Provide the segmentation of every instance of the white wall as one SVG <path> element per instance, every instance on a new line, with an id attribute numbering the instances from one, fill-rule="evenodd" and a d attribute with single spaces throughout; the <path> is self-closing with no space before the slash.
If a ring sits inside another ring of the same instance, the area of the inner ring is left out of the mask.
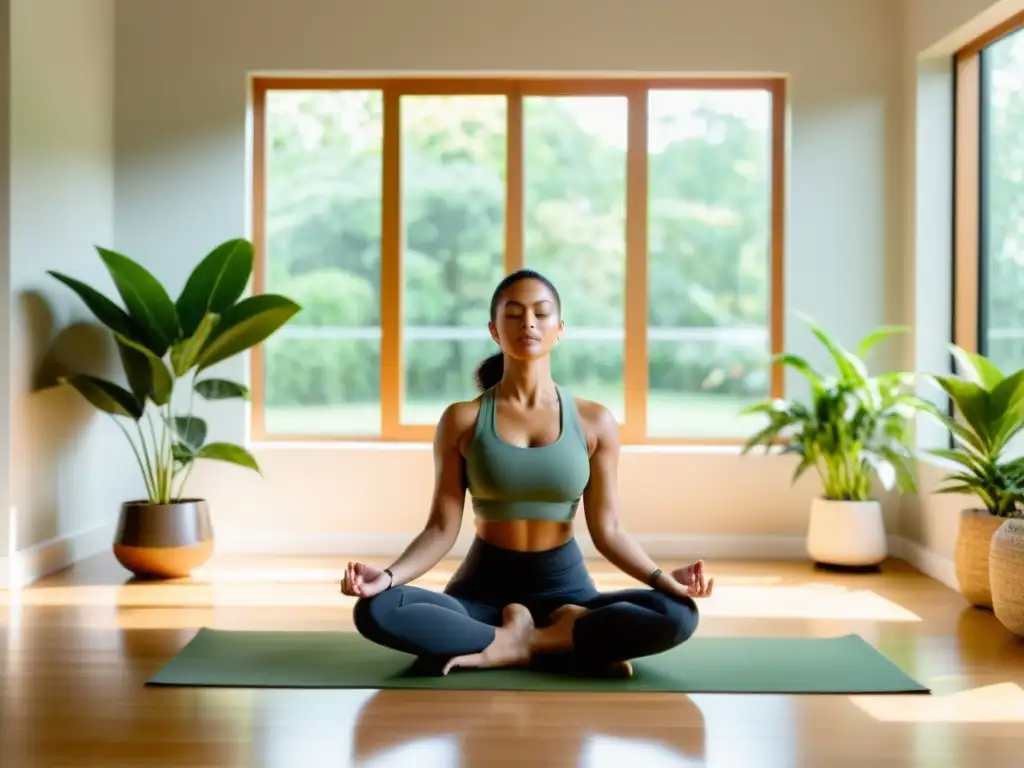
<path id="1" fill-rule="evenodd" d="M 9 492 L 10 426 L 10 395 L 8 371 L 6 363 L 9 359 L 10 339 L 9 291 L 10 201 L 9 123 L 10 63 L 10 0 L 0 0 L 0 179 L 5 180 L 0 187 L 0 295 L 5 311 L 0 312 L 0 589 L 7 588 L 9 580 L 9 556 L 10 496 Z"/>
<path id="2" fill-rule="evenodd" d="M 897 315 L 902 289 L 898 258 L 902 240 L 901 193 L 902 85 L 898 77 L 903 43 L 901 4 L 889 0 L 823 3 L 819 0 L 725 0 L 715 3 L 620 0 L 500 3 L 440 0 L 427 6 L 384 0 L 371 4 L 330 0 L 177 0 L 122 0 L 117 7 L 117 58 L 115 243 L 125 252 L 141 259 L 175 289 L 208 246 L 247 229 L 246 78 L 253 72 L 544 72 L 783 73 L 791 79 L 791 143 L 786 260 L 787 310 L 804 309 L 848 341 Z M 431 485 L 430 446 L 266 445 L 255 447 L 266 479 L 214 464 L 195 472 L 193 490 L 212 499 L 221 545 L 251 541 L 352 549 L 402 545 L 424 520 Z M 798 555 L 814 480 L 789 488 L 790 460 L 778 457 L 740 458 L 733 449 L 627 449 L 620 467 L 624 517 L 635 532 L 647 534 L 763 534 L 790 537 Z M 219 409 L 213 423 L 221 438 L 246 440 L 247 415 L 242 407 Z M 790 348 L 818 352 L 790 315 L 785 341 Z M 226 375 L 245 377 L 245 360 L 224 365 Z"/>
<path id="3" fill-rule="evenodd" d="M 48 386 L 57 370 L 82 370 L 102 375 L 121 375 L 107 335 L 95 329 L 91 316 L 76 296 L 44 273 L 49 269 L 67 272 L 114 296 L 112 284 L 92 246 L 114 244 L 113 104 L 114 100 L 114 1 L 12 0 L 10 4 L 10 177 L 9 290 L 10 348 L 8 358 L 11 414 L 9 463 L 15 579 L 27 578 L 108 545 L 119 502 L 142 486 L 130 472 L 131 455 L 115 425 L 92 409 L 71 389 Z"/>
<path id="4" fill-rule="evenodd" d="M 908 145 L 905 208 L 907 216 L 904 265 L 905 318 L 914 328 L 914 342 L 907 365 L 921 371 L 948 370 L 953 298 L 952 267 L 954 76 L 951 56 L 963 45 L 1024 8 L 1024 0 L 909 0 L 907 4 L 907 52 L 903 72 L 908 110 L 905 128 Z M 899 524 L 899 533 L 921 552 L 936 573 L 951 574 L 960 510 L 975 505 L 977 501 L 961 496 L 933 494 L 947 468 L 932 460 L 922 461 L 919 472 L 920 494 L 904 499 Z M 924 420 L 921 435 L 922 447 L 945 447 L 947 437 L 943 431 Z"/>

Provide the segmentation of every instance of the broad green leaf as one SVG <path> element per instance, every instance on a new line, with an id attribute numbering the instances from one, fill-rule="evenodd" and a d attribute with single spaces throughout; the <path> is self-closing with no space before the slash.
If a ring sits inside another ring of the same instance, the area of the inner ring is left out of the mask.
<path id="1" fill-rule="evenodd" d="M 885 458 L 895 471 L 895 482 L 893 488 L 901 493 L 914 493 L 917 489 L 916 474 L 914 470 L 914 463 L 909 453 L 903 453 L 897 448 L 882 446 L 879 453 Z"/>
<path id="2" fill-rule="evenodd" d="M 862 362 L 854 357 L 825 331 L 814 323 L 810 318 L 802 313 L 797 313 L 804 321 L 815 336 L 831 355 L 842 378 L 850 380 L 859 384 L 863 382 L 866 377 L 867 373 Z"/>
<path id="3" fill-rule="evenodd" d="M 253 245 L 247 240 L 239 238 L 226 241 L 215 248 L 194 268 L 175 304 L 184 337 L 193 336 L 205 315 L 209 313 L 220 315 L 226 312 L 242 295 L 250 279 L 253 263 Z"/>
<path id="4" fill-rule="evenodd" d="M 985 476 L 989 471 L 978 457 L 976 457 L 964 450 L 948 449 L 930 449 L 928 453 L 939 458 L 943 458 L 954 463 L 956 463 L 970 470 L 980 476 Z"/>
<path id="5" fill-rule="evenodd" d="M 956 484 L 938 487 L 933 492 L 941 494 L 963 494 L 970 495 L 974 494 L 978 491 L 974 486 L 965 484 Z"/>
<path id="6" fill-rule="evenodd" d="M 172 458 L 182 467 L 186 466 L 194 460 L 195 456 L 195 452 L 188 446 L 182 443 L 174 443 L 172 446 Z"/>
<path id="7" fill-rule="evenodd" d="M 152 274 L 139 264 L 124 255 L 98 246 L 97 251 L 104 262 L 125 305 L 129 314 L 150 351 L 162 358 L 172 343 L 178 338 L 180 331 L 175 305 L 164 288 Z"/>
<path id="8" fill-rule="evenodd" d="M 745 454 L 759 445 L 764 445 L 766 454 L 778 437 L 782 425 L 772 423 L 757 433 L 751 438 L 747 442 L 742 449 L 741 454 Z"/>
<path id="9" fill-rule="evenodd" d="M 1024 457 L 1019 457 L 1000 465 L 1000 469 L 1010 475 L 1020 477 L 1024 480 Z"/>
<path id="10" fill-rule="evenodd" d="M 952 345 L 950 349 L 960 366 L 970 380 L 980 385 L 990 393 L 1004 379 L 1004 375 L 999 368 L 984 356 L 969 352 L 956 345 Z"/>
<path id="11" fill-rule="evenodd" d="M 797 466 L 791 478 L 791 484 L 795 484 L 804 473 L 809 469 L 814 466 L 814 462 L 813 457 L 808 456 L 804 456 Z"/>
<path id="12" fill-rule="evenodd" d="M 209 339 L 198 360 L 198 367 L 200 371 L 250 348 L 262 342 L 282 326 L 302 308 L 287 297 L 271 294 L 260 294 L 243 300 L 225 312 L 213 336 Z"/>
<path id="13" fill-rule="evenodd" d="M 118 351 L 129 386 L 134 395 L 142 402 L 149 398 L 152 391 L 153 379 L 152 369 L 148 357 L 133 347 L 121 343 L 115 336 Z"/>
<path id="14" fill-rule="evenodd" d="M 260 473 L 258 465 L 254 457 L 242 447 L 227 443 L 220 442 L 205 445 L 196 452 L 196 458 L 203 458 L 230 462 L 253 470 Z"/>
<path id="15" fill-rule="evenodd" d="M 142 417 L 144 410 L 143 403 L 130 392 L 116 384 L 87 374 L 76 374 L 69 376 L 61 377 L 60 381 L 74 387 L 87 401 L 100 410 L 113 415 L 125 416 L 137 421 Z"/>
<path id="16" fill-rule="evenodd" d="M 146 346 L 125 337 L 120 334 L 115 334 L 115 339 L 120 346 L 132 349 L 136 353 L 144 357 L 150 369 L 150 376 L 148 396 L 156 405 L 164 405 L 170 400 L 173 390 L 174 381 L 170 372 L 160 357 L 151 352 Z M 126 359 L 122 354 L 122 360 Z"/>
<path id="17" fill-rule="evenodd" d="M 217 400 L 237 398 L 248 399 L 250 395 L 250 391 L 245 385 L 225 379 L 211 379 L 198 380 L 194 387 L 195 391 L 206 400 Z"/>
<path id="18" fill-rule="evenodd" d="M 822 380 L 822 376 L 802 357 L 798 355 L 786 353 L 775 356 L 772 362 L 791 367 L 798 371 L 814 384 L 820 384 Z"/>
<path id="19" fill-rule="evenodd" d="M 1019 427 L 1024 418 L 1024 370 L 1020 370 L 1003 379 L 992 389 L 990 403 L 992 412 L 996 417 L 997 421 L 1004 421 L 992 431 L 1007 432 Z"/>
<path id="20" fill-rule="evenodd" d="M 185 339 L 176 343 L 172 346 L 170 355 L 172 367 L 177 376 L 182 376 L 194 366 L 198 357 L 220 319 L 218 314 L 208 313 L 203 317 L 195 331 Z"/>
<path id="21" fill-rule="evenodd" d="M 988 452 L 985 445 L 972 429 L 943 411 L 928 401 L 922 401 L 921 410 L 949 430 L 959 444 L 972 451 L 979 457 L 987 456 Z"/>
<path id="22" fill-rule="evenodd" d="M 132 338 L 134 334 L 132 321 L 128 314 L 120 307 L 103 294 L 84 283 L 72 277 L 53 271 L 47 273 L 73 290 L 82 300 L 95 317 L 110 330 Z"/>
<path id="23" fill-rule="evenodd" d="M 178 441 L 194 452 L 198 450 L 206 440 L 208 428 L 207 423 L 201 418 L 194 416 L 176 416 L 173 420 L 173 425 Z"/>
<path id="24" fill-rule="evenodd" d="M 991 437 L 991 425 L 988 406 L 989 394 L 980 384 L 961 380 L 953 377 L 933 375 L 932 377 L 948 394 L 968 425 L 986 448 L 990 445 Z"/>
<path id="25" fill-rule="evenodd" d="M 776 412 L 779 408 L 775 401 L 767 401 L 765 402 L 761 402 L 751 405 L 740 410 L 739 415 L 743 416 L 761 414 L 770 414 Z"/>
<path id="26" fill-rule="evenodd" d="M 879 328 L 869 333 L 858 343 L 857 354 L 860 358 L 866 358 L 875 346 L 884 339 L 896 334 L 906 333 L 909 329 L 905 326 L 887 325 Z"/>

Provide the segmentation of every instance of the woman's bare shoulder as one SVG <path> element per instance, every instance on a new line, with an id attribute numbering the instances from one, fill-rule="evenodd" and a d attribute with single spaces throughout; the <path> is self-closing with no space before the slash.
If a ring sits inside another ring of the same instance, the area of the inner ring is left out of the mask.
<path id="1" fill-rule="evenodd" d="M 481 405 L 480 396 L 471 400 L 453 402 L 446 407 L 439 420 L 436 433 L 436 440 L 450 445 L 457 445 L 462 449 L 473 432 L 480 410 Z"/>
<path id="2" fill-rule="evenodd" d="M 612 411 L 606 406 L 599 402 L 574 396 L 574 400 L 581 424 L 586 435 L 588 443 L 592 447 L 598 443 L 610 440 L 618 441 L 618 423 Z"/>

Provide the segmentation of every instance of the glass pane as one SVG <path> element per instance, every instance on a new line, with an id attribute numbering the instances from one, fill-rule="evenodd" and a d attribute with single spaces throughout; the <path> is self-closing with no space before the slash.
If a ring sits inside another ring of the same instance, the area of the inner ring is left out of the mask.
<path id="1" fill-rule="evenodd" d="M 436 424 L 446 406 L 457 399 L 467 399 L 475 396 L 475 373 L 480 362 L 498 349 L 485 328 L 482 333 L 476 328 L 465 334 L 467 338 L 451 339 L 457 329 L 442 329 L 442 338 L 425 338 L 407 333 L 405 357 L 405 401 L 403 405 L 403 422 L 411 424 Z"/>
<path id="2" fill-rule="evenodd" d="M 267 140 L 266 191 L 266 291 L 287 294 L 303 306 L 303 311 L 267 342 L 264 359 L 265 423 L 269 435 L 330 433 L 361 435 L 380 434 L 379 380 L 382 103 L 380 91 L 318 91 L 271 91 L 266 98 Z"/>
<path id="3" fill-rule="evenodd" d="M 649 97 L 649 191 L 648 248 L 649 325 L 647 433 L 656 437 L 745 437 L 758 422 L 738 419 L 737 411 L 769 394 L 771 234 L 771 97 L 767 91 L 681 91 L 655 90 Z"/>
<path id="4" fill-rule="evenodd" d="M 435 424 L 446 404 L 471 398 L 477 394 L 472 374 L 482 359 L 498 350 L 488 332 L 490 296 L 504 273 L 507 102 L 504 96 L 405 96 L 401 105 L 402 155 L 403 271 L 404 275 L 403 314 L 404 395 L 400 421 L 406 424 Z"/>
<path id="5" fill-rule="evenodd" d="M 264 417 L 265 429 L 269 435 L 297 435 L 372 436 L 380 434 L 381 410 L 379 395 L 380 349 L 379 332 L 371 331 L 368 338 L 331 338 L 331 329 L 308 329 L 304 338 L 301 328 L 298 333 L 273 335 L 264 345 L 266 368 L 276 373 L 266 380 Z"/>
<path id="6" fill-rule="evenodd" d="M 525 97 L 524 102 L 524 259 L 527 266 L 540 272 L 553 281 L 561 296 L 566 331 L 552 358 L 553 375 L 575 395 L 600 402 L 624 421 L 624 352 L 626 237 L 625 229 L 628 105 L 625 97 Z"/>
<path id="7" fill-rule="evenodd" d="M 982 305 L 980 311 L 981 349 L 997 366 L 1008 372 L 1024 368 L 1024 280 L 1024 143 L 1021 137 L 1024 121 L 1024 31 L 1019 31 L 989 46 L 982 54 L 982 168 L 981 247 Z"/>

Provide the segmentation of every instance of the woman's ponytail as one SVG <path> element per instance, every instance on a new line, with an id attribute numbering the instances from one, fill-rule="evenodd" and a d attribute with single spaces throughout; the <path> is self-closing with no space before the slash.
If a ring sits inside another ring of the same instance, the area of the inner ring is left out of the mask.
<path id="1" fill-rule="evenodd" d="M 499 352 L 483 360 L 477 369 L 475 378 L 478 387 L 481 392 L 488 390 L 496 385 L 501 381 L 503 375 L 504 361 L 503 353 Z"/>

